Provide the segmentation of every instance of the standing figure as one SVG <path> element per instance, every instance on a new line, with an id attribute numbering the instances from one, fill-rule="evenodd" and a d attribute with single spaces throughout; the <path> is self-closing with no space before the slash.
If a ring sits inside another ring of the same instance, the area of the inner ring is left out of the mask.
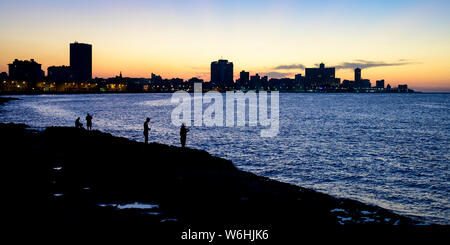
<path id="1" fill-rule="evenodd" d="M 86 126 L 88 130 L 91 130 L 92 128 L 92 121 L 93 117 L 88 113 L 86 117 Z"/>
<path id="2" fill-rule="evenodd" d="M 185 124 L 183 122 L 180 129 L 180 138 L 181 144 L 183 148 L 185 147 L 186 139 L 187 132 L 191 131 L 190 130 L 186 128 Z"/>
<path id="3" fill-rule="evenodd" d="M 80 117 L 78 117 L 75 122 L 75 127 L 78 128 L 82 128 L 83 125 L 80 121 Z"/>
<path id="4" fill-rule="evenodd" d="M 143 133 L 145 138 L 145 144 L 148 144 L 148 134 L 150 129 L 148 125 L 149 121 L 150 123 L 150 118 L 147 117 L 145 122 L 144 125 L 144 129 Z"/>

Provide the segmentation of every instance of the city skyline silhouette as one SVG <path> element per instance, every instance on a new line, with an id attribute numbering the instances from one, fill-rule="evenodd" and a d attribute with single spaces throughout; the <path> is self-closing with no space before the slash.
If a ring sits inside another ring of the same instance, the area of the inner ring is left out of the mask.
<path id="1" fill-rule="evenodd" d="M 1 8 L 7 10 L 0 18 L 0 26 L 5 34 L 0 43 L 0 72 L 8 71 L 7 65 L 16 58 L 26 60 L 33 58 L 41 63 L 44 70 L 53 65 L 68 65 L 69 59 L 67 44 L 75 40 L 94 45 L 92 77 L 113 77 L 121 73 L 127 77 L 149 77 L 151 73 L 158 74 L 166 78 L 188 78 L 197 77 L 207 81 L 210 62 L 222 57 L 235 63 L 235 71 L 246 70 L 253 74 L 278 78 L 294 78 L 295 74 L 304 73 L 303 67 L 314 67 L 323 62 L 329 67 L 336 67 L 336 77 L 353 80 L 353 69 L 359 67 L 374 81 L 382 79 L 393 82 L 393 87 L 406 82 L 411 87 L 420 91 L 450 91 L 450 59 L 448 55 L 450 48 L 450 37 L 446 31 L 450 24 L 448 2 L 434 1 L 380 1 L 373 3 L 350 1 L 323 2 L 299 1 L 263 2 L 213 1 L 206 3 L 202 1 L 170 1 L 162 3 L 155 1 L 110 2 L 102 1 L 60 2 L 48 1 L 2 1 Z M 235 73 L 234 80 L 239 76 Z"/>
<path id="2" fill-rule="evenodd" d="M 336 77 L 336 67 L 325 67 L 325 63 L 320 63 L 317 67 L 309 68 L 302 65 L 296 65 L 278 68 L 285 69 L 294 68 L 302 68 L 305 72 L 296 74 L 294 79 L 285 77 L 279 78 L 266 75 L 261 76 L 257 73 L 251 76 L 249 71 L 242 70 L 239 74 L 239 78 L 235 79 L 233 62 L 223 59 L 211 62 L 210 71 L 210 80 L 205 80 L 195 77 L 186 80 L 179 78 L 168 79 L 152 73 L 150 78 L 137 78 L 123 77 L 121 70 L 118 76 L 107 78 L 92 77 L 92 44 L 75 42 L 70 44 L 70 66 L 49 66 L 46 73 L 42 69 L 42 65 L 33 59 L 27 60 L 15 59 L 8 67 L 8 73 L 4 72 L 0 73 L 0 92 L 5 93 L 74 93 L 119 92 L 175 92 L 181 90 L 193 92 L 196 82 L 206 85 L 203 91 L 215 90 L 223 92 L 232 90 L 251 91 L 311 92 L 346 92 L 407 93 L 416 91 L 409 88 L 407 84 L 399 84 L 394 89 L 389 82 L 385 87 L 385 79 L 376 80 L 373 87 L 370 79 L 362 78 L 362 69 L 357 66 L 354 70 L 354 80 L 343 79 L 341 83 L 341 78 Z M 370 64 L 375 67 L 380 64 Z M 356 65 L 352 64 L 349 68 Z"/>

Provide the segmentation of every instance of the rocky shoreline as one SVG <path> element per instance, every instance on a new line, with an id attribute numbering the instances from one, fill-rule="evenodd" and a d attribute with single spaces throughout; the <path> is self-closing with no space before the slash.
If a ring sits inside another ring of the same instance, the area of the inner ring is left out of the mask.
<path id="1" fill-rule="evenodd" d="M 276 181 L 237 169 L 231 161 L 213 156 L 204 151 L 152 143 L 148 145 L 97 131 L 90 131 L 68 127 L 49 127 L 43 132 L 28 129 L 25 124 L 0 124 L 2 165 L 7 187 L 6 195 L 11 202 L 11 210 L 16 210 L 10 224 L 43 228 L 49 231 L 63 227 L 72 227 L 65 231 L 103 229 L 143 231 L 147 234 L 180 240 L 180 234 L 188 228 L 193 230 L 256 229 L 268 230 L 272 239 L 320 230 L 343 231 L 365 230 L 370 232 L 381 231 L 449 231 L 448 227 L 437 225 L 423 225 L 419 222 L 379 207 L 364 204 L 353 200 L 337 198 L 305 188 Z"/>

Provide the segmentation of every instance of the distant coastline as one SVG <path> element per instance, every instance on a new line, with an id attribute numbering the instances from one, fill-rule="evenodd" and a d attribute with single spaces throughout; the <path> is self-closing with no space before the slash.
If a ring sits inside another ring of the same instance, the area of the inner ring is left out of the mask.
<path id="1" fill-rule="evenodd" d="M 367 93 L 410 93 L 414 92 L 406 83 L 402 82 L 393 87 L 383 79 L 377 80 L 373 84 L 370 79 L 362 78 L 362 69 L 357 66 L 354 70 L 354 80 L 349 80 L 336 77 L 336 67 L 326 67 L 324 63 L 320 63 L 318 67 L 304 68 L 305 74 L 295 74 L 295 78 L 284 77 L 279 78 L 256 74 L 252 75 L 248 71 L 242 70 L 239 74 L 239 78 L 235 79 L 233 62 L 223 59 L 211 62 L 210 81 L 195 77 L 186 80 L 181 78 L 167 79 L 153 73 L 147 78 L 123 77 L 121 71 L 118 76 L 107 78 L 92 77 L 92 44 L 74 42 L 70 44 L 70 66 L 51 66 L 47 68 L 47 77 L 42 69 L 42 65 L 33 59 L 27 60 L 15 59 L 9 66 L 9 72 L 0 72 L 0 92 L 13 93 L 73 93 L 108 92 L 160 92 L 193 91 L 195 84 L 202 84 L 204 91 L 216 91 L 220 92 L 231 91 L 263 91 L 336 93 L 334 92 Z"/>
<path id="2" fill-rule="evenodd" d="M 252 91 L 257 93 L 262 91 L 269 92 L 291 93 L 308 94 L 324 94 L 328 93 L 333 94 L 409 94 L 413 93 L 432 94 L 446 94 L 450 93 L 450 92 L 424 92 L 411 90 L 407 92 L 393 91 L 348 91 L 332 90 L 310 91 L 289 91 L 267 90 L 228 90 L 224 91 L 216 90 L 207 90 L 202 92 L 214 91 L 221 92 L 236 91 L 247 92 Z M 96 91 L 62 92 L 46 92 L 40 91 L 36 92 L 32 91 L 24 92 L 14 92 L 0 91 L 0 96 L 21 95 L 39 95 L 50 94 L 48 95 L 69 94 L 143 94 L 147 93 L 152 94 L 169 94 L 174 93 L 178 91 L 185 91 L 191 93 L 195 92 L 192 90 L 178 90 L 174 91 Z"/>

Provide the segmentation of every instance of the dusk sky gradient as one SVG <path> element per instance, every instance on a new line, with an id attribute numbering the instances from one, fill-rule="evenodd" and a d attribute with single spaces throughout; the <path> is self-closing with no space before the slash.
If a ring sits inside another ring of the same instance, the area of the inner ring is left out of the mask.
<path id="1" fill-rule="evenodd" d="M 353 79 L 353 69 L 357 66 L 363 67 L 362 76 L 372 80 L 384 79 L 392 85 L 407 83 L 411 88 L 423 91 L 450 91 L 450 1 L 317 1 L 289 1 L 285 0 L 247 1 L 189 1 L 185 0 L 147 1 L 19 1 L 0 0 L 0 28 L 1 32 L 0 47 L 0 71 L 7 71 L 7 65 L 16 58 L 23 59 L 33 58 L 43 65 L 44 72 L 50 65 L 69 65 L 69 43 L 76 41 L 93 44 L 93 77 L 112 77 L 122 72 L 125 77 L 149 77 L 152 72 L 167 78 L 178 77 L 187 79 L 196 76 L 209 81 L 209 68 L 211 61 L 223 58 L 233 62 L 235 78 L 243 68 L 251 73 L 267 74 L 272 77 L 293 77 L 297 73 L 304 73 L 303 67 L 313 67 L 322 61 L 327 66 L 338 66 L 336 77 L 343 79 Z"/>

